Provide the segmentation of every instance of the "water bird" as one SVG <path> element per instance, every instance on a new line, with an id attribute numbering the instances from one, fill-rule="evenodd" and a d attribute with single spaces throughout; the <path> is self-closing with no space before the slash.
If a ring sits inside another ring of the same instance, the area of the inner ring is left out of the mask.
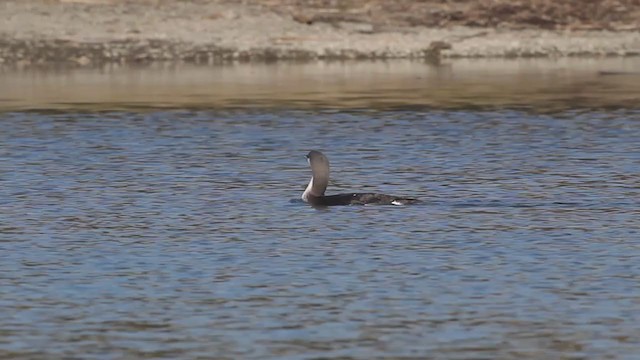
<path id="1" fill-rule="evenodd" d="M 301 197 L 303 201 L 315 206 L 366 205 L 370 204 L 383 205 L 406 205 L 420 202 L 418 199 L 374 193 L 348 193 L 333 195 L 324 195 L 329 182 L 330 166 L 328 158 L 319 151 L 313 150 L 308 153 L 306 157 L 312 171 L 312 176 L 306 188 Z"/>

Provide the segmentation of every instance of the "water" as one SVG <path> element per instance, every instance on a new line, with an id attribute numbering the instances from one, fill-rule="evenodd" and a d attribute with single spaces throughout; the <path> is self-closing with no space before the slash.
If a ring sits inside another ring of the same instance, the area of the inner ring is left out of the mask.
<path id="1" fill-rule="evenodd" d="M 246 108 L 230 107 L 155 109 L 94 112 L 82 106 L 62 111 L 17 111 L 0 113 L 0 358 L 25 359 L 216 358 L 245 359 L 378 358 L 489 359 L 635 359 L 640 349 L 640 210 L 640 114 L 636 108 L 547 111 L 485 110 L 419 108 L 412 105 L 406 109 Z M 426 201 L 421 205 L 402 207 L 339 207 L 315 210 L 298 200 L 310 175 L 304 156 L 309 149 L 323 150 L 333 164 L 329 193 L 356 190 L 415 196 Z"/>

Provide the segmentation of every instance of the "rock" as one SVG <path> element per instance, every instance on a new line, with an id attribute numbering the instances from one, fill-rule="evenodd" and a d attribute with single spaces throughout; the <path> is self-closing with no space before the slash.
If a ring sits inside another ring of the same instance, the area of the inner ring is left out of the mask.
<path id="1" fill-rule="evenodd" d="M 84 66 L 85 66 L 91 63 L 91 60 L 86 56 L 81 56 L 77 58 L 72 58 L 71 60 L 79 65 Z"/>

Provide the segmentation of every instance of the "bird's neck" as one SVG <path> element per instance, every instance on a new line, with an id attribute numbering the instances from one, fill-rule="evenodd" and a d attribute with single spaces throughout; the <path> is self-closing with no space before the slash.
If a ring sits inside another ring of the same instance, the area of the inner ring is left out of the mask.
<path id="1" fill-rule="evenodd" d="M 324 196 L 328 183 L 329 178 L 328 173 L 314 174 L 310 180 L 301 198 L 306 201 L 311 197 L 319 197 Z"/>

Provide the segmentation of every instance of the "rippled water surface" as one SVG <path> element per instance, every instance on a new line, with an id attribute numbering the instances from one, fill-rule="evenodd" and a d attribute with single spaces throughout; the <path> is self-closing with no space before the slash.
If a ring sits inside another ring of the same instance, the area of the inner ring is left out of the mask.
<path id="1" fill-rule="evenodd" d="M 408 111 L 230 109 L 102 112 L 11 112 L 0 116 L 0 358 L 95 359 L 143 358 L 190 359 L 432 358 L 437 359 L 636 359 L 640 349 L 640 114 L 637 110 L 565 111 L 549 114 L 505 110 L 481 111 L 418 109 Z M 298 200 L 310 175 L 304 155 L 311 149 L 323 150 L 333 163 L 329 193 L 356 190 L 415 196 L 426 201 L 421 205 L 312 208 Z"/>

